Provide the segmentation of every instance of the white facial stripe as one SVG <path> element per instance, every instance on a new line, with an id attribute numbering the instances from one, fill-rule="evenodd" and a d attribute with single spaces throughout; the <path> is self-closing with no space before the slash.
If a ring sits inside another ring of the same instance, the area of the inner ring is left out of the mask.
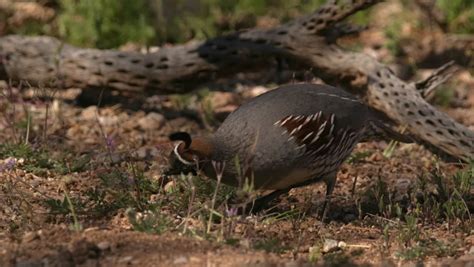
<path id="1" fill-rule="evenodd" d="M 178 148 L 181 143 L 179 144 L 177 144 L 174 149 L 174 153 L 180 162 L 181 161 L 183 164 L 188 165 L 194 165 L 194 163 L 192 162 L 190 162 L 181 157 L 181 156 L 178 151 Z"/>

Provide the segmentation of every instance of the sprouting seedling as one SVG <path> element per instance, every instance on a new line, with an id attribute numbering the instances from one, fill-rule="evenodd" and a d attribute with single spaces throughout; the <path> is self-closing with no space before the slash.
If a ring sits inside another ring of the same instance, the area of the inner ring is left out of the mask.
<path id="1" fill-rule="evenodd" d="M 115 152 L 116 148 L 116 142 L 113 135 L 106 135 L 105 140 L 105 141 L 108 151 L 113 152 Z"/>
<path id="2" fill-rule="evenodd" d="M 216 173 L 216 177 L 217 181 L 211 204 L 211 208 L 208 222 L 207 229 L 206 233 L 209 234 L 211 229 L 211 225 L 213 217 L 217 195 L 219 188 L 223 175 L 225 166 L 225 162 L 212 161 L 212 165 Z"/>
<path id="3" fill-rule="evenodd" d="M 196 195 L 196 187 L 193 182 L 192 177 L 188 176 L 188 181 L 191 186 L 191 196 L 190 196 L 188 208 L 186 217 L 184 220 L 183 234 L 187 232 L 188 227 L 189 219 L 191 216 L 191 214 Z"/>
<path id="4" fill-rule="evenodd" d="M 383 156 L 387 158 L 390 158 L 393 154 L 396 148 L 399 143 L 399 141 L 393 140 L 392 139 L 389 143 L 389 144 L 385 150 L 383 152 Z M 402 135 L 405 132 L 406 128 L 404 125 L 400 132 Z"/>

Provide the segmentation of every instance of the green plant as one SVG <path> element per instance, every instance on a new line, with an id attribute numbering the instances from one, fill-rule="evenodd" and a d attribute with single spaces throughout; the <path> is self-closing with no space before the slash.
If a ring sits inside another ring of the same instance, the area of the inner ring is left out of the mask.
<path id="1" fill-rule="evenodd" d="M 49 209 L 50 214 L 55 215 L 69 215 L 71 211 L 70 208 L 71 205 L 75 207 L 76 211 L 82 212 L 82 208 L 85 206 L 83 202 L 79 199 L 77 198 L 73 198 L 69 197 L 69 201 L 65 194 L 62 200 L 60 199 L 49 198 L 44 200 L 44 203 Z"/>
<path id="2" fill-rule="evenodd" d="M 210 128 L 212 127 L 210 126 L 215 126 L 219 125 L 214 115 L 214 107 L 212 102 L 212 98 L 210 96 L 210 92 L 208 88 L 201 90 L 198 93 L 198 101 L 200 101 L 201 105 L 202 117 L 205 124 Z"/>
<path id="3" fill-rule="evenodd" d="M 51 156 L 51 153 L 45 148 L 35 148 L 31 145 L 27 143 L 21 143 L 17 144 L 13 143 L 5 143 L 0 145 L 0 158 L 6 158 L 10 157 L 22 161 L 22 169 L 37 175 L 43 175 L 51 171 L 58 173 L 68 173 L 63 163 Z"/>
<path id="4" fill-rule="evenodd" d="M 309 248 L 308 259 L 311 262 L 316 262 L 320 260 L 323 256 L 322 249 L 322 244 L 318 244 L 314 245 Z"/>
<path id="5" fill-rule="evenodd" d="M 115 168 L 99 175 L 100 182 L 100 186 L 94 188 L 87 191 L 87 194 L 92 205 L 92 209 L 98 214 L 105 215 L 118 209 L 133 208 L 142 211 L 150 210 L 154 205 L 154 203 L 149 202 L 150 195 L 159 191 L 159 186 L 158 182 L 153 181 L 144 176 L 144 172 L 133 164 L 129 164 L 126 170 Z"/>
<path id="6" fill-rule="evenodd" d="M 454 98 L 455 97 L 454 92 L 454 90 L 445 86 L 441 86 L 443 87 L 437 89 L 434 94 L 433 100 L 434 104 L 435 104 L 442 107 L 449 107 L 449 106 Z"/>
<path id="7" fill-rule="evenodd" d="M 80 224 L 76 213 L 76 209 L 72 200 L 71 201 L 71 197 L 69 195 L 68 190 L 66 185 L 63 186 L 64 197 L 67 203 L 68 208 L 73 219 L 73 222 L 71 226 L 71 229 L 77 231 L 81 231 L 83 227 L 82 228 L 82 224 Z"/>
<path id="8" fill-rule="evenodd" d="M 128 42 L 133 42 L 141 44 L 148 44 L 154 37 L 154 32 L 149 22 L 150 18 L 149 10 L 146 5 L 146 1 L 142 0 L 128 1 L 104 0 L 84 0 L 80 1 L 70 0 L 60 0 L 59 2 L 61 9 L 58 19 L 59 31 L 60 36 L 68 42 L 76 45 L 102 48 L 100 49 L 117 47 Z"/>
<path id="9" fill-rule="evenodd" d="M 134 230 L 148 233 L 161 234 L 170 229 L 172 222 L 170 218 L 159 210 L 146 211 L 141 213 L 137 213 L 134 209 L 129 208 L 126 212 L 127 218 L 128 216 L 129 221 L 132 225 Z"/>
<path id="10" fill-rule="evenodd" d="M 452 242 L 446 243 L 442 241 L 434 239 L 421 239 L 416 243 L 408 247 L 402 248 L 395 253 L 396 257 L 403 260 L 422 260 L 428 257 L 451 257 L 456 255 L 456 251 L 459 246 L 459 242 Z"/>
<path id="11" fill-rule="evenodd" d="M 353 153 L 352 153 L 346 161 L 347 163 L 352 164 L 360 162 L 364 160 L 371 155 L 372 155 L 372 152 L 370 151 L 358 151 Z"/>
<path id="12" fill-rule="evenodd" d="M 474 2 L 470 1 L 460 0 L 437 0 L 436 3 L 439 8 L 444 12 L 448 26 L 449 31 L 457 33 L 464 33 L 468 34 L 474 32 Z"/>
<path id="13" fill-rule="evenodd" d="M 259 17 L 273 18 L 284 22 L 298 14 L 311 12 L 326 0 L 232 0 L 225 1 L 215 0 L 202 0 L 196 5 L 191 5 L 186 1 L 166 1 L 160 0 L 155 6 L 155 16 L 157 21 L 156 30 L 158 34 L 157 38 L 160 43 L 167 42 L 183 42 L 192 38 L 201 39 L 207 38 L 223 34 L 228 32 L 256 26 Z M 175 15 L 180 13 L 180 17 Z"/>
<path id="14" fill-rule="evenodd" d="M 299 208 L 295 208 L 287 211 L 281 212 L 271 213 L 267 215 L 264 215 L 263 218 L 262 223 L 267 224 L 272 224 L 282 220 L 299 219 L 303 213 L 301 209 Z"/>
<path id="15" fill-rule="evenodd" d="M 391 218 L 397 214 L 401 213 L 401 208 L 399 204 L 393 201 L 393 197 L 396 192 L 390 191 L 388 186 L 386 182 L 381 179 L 380 174 L 377 178 L 377 182 L 374 187 L 371 188 L 367 193 L 369 194 L 369 198 L 374 199 L 377 205 L 378 213 L 382 214 L 386 218 Z"/>
<path id="16" fill-rule="evenodd" d="M 428 223 L 432 225 L 446 222 L 442 219 L 447 219 L 448 225 L 452 230 L 470 233 L 472 229 L 472 219 L 466 201 L 474 185 L 474 164 L 470 163 L 464 170 L 459 171 L 454 175 L 449 176 L 442 174 L 439 170 L 435 169 L 427 179 L 424 175 L 420 176 L 415 190 L 422 193 L 415 198 L 412 198 L 410 207 L 404 215 L 399 207 L 396 211 L 398 219 L 385 225 L 384 232 L 385 245 L 387 250 L 390 239 L 390 229 L 394 228 L 396 238 L 399 248 L 395 256 L 404 260 L 420 260 L 430 256 L 445 257 L 455 255 L 456 251 L 459 246 L 459 242 L 447 242 L 427 237 L 423 226 Z M 435 186 L 437 194 L 430 193 L 428 188 L 430 184 Z"/>
<path id="17" fill-rule="evenodd" d="M 398 20 L 394 20 L 389 26 L 385 28 L 385 34 L 388 40 L 387 41 L 385 45 L 392 55 L 397 56 L 399 55 L 401 51 L 400 47 L 401 35 L 402 22 Z"/>
<path id="18" fill-rule="evenodd" d="M 392 156 L 399 142 L 394 140 L 391 140 L 386 148 L 385 150 L 384 148 L 383 155 L 384 157 L 389 158 Z"/>
<path id="19" fill-rule="evenodd" d="M 398 233 L 397 237 L 398 241 L 406 247 L 409 247 L 413 245 L 413 243 L 419 241 L 420 237 L 420 228 L 418 224 L 419 219 L 416 215 L 412 214 L 405 214 L 403 217 L 401 213 L 399 213 L 399 217 L 400 215 L 404 220 L 404 224 L 401 220 L 398 226 Z"/>

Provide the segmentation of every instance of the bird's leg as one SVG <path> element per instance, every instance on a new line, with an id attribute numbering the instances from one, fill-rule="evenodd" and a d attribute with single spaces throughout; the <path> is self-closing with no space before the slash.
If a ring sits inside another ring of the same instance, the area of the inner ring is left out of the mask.
<path id="1" fill-rule="evenodd" d="M 280 196 L 280 195 L 288 193 L 291 189 L 292 188 L 288 188 L 284 189 L 281 189 L 273 191 L 273 192 L 266 195 L 255 200 L 252 206 L 251 207 L 251 211 L 253 212 L 257 212 L 263 210 L 267 205 L 269 203 L 273 200 Z"/>
<path id="2" fill-rule="evenodd" d="M 329 209 L 330 204 L 333 190 L 334 190 L 336 182 L 336 174 L 338 173 L 334 173 L 329 175 L 324 180 L 324 181 L 326 185 L 326 193 L 322 211 L 321 221 L 323 221 L 323 223 L 326 219 L 326 216 Z"/>
<path id="3" fill-rule="evenodd" d="M 250 203 L 243 204 L 231 203 L 229 204 L 233 205 L 237 204 L 239 214 L 255 213 L 260 211 L 267 207 L 267 206 L 270 202 L 278 197 L 283 194 L 287 193 L 292 189 L 290 188 L 286 188 L 288 189 L 284 189 L 276 190 L 268 194 L 258 198 Z"/>

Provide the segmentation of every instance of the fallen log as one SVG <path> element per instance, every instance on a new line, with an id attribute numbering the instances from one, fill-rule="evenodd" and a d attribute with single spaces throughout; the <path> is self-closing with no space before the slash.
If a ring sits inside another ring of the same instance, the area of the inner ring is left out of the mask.
<path id="1" fill-rule="evenodd" d="M 54 81 L 59 88 L 70 87 L 95 87 L 137 92 L 141 93 L 148 92 L 159 94 L 189 92 L 198 84 L 216 77 L 247 70 L 251 68 L 263 68 L 275 57 L 285 58 L 306 68 L 311 68 L 315 75 L 332 84 L 339 84 L 363 96 L 368 104 L 382 111 L 394 121 L 404 126 L 420 142 L 437 154 L 450 156 L 460 160 L 467 161 L 474 158 L 474 132 L 438 110 L 425 101 L 424 95 L 445 79 L 443 67 L 428 80 L 413 84 L 402 81 L 387 67 L 368 55 L 344 50 L 335 43 L 339 37 L 360 32 L 364 28 L 345 24 L 343 20 L 358 11 L 380 2 L 379 0 L 353 0 L 338 4 L 334 1 L 330 1 L 313 13 L 271 29 L 252 29 L 203 41 L 163 48 L 154 53 L 123 52 L 112 50 L 82 49 L 61 42 L 52 37 L 36 37 L 8 36 L 0 38 L 0 79 L 26 80 L 33 84 L 47 84 Z"/>

